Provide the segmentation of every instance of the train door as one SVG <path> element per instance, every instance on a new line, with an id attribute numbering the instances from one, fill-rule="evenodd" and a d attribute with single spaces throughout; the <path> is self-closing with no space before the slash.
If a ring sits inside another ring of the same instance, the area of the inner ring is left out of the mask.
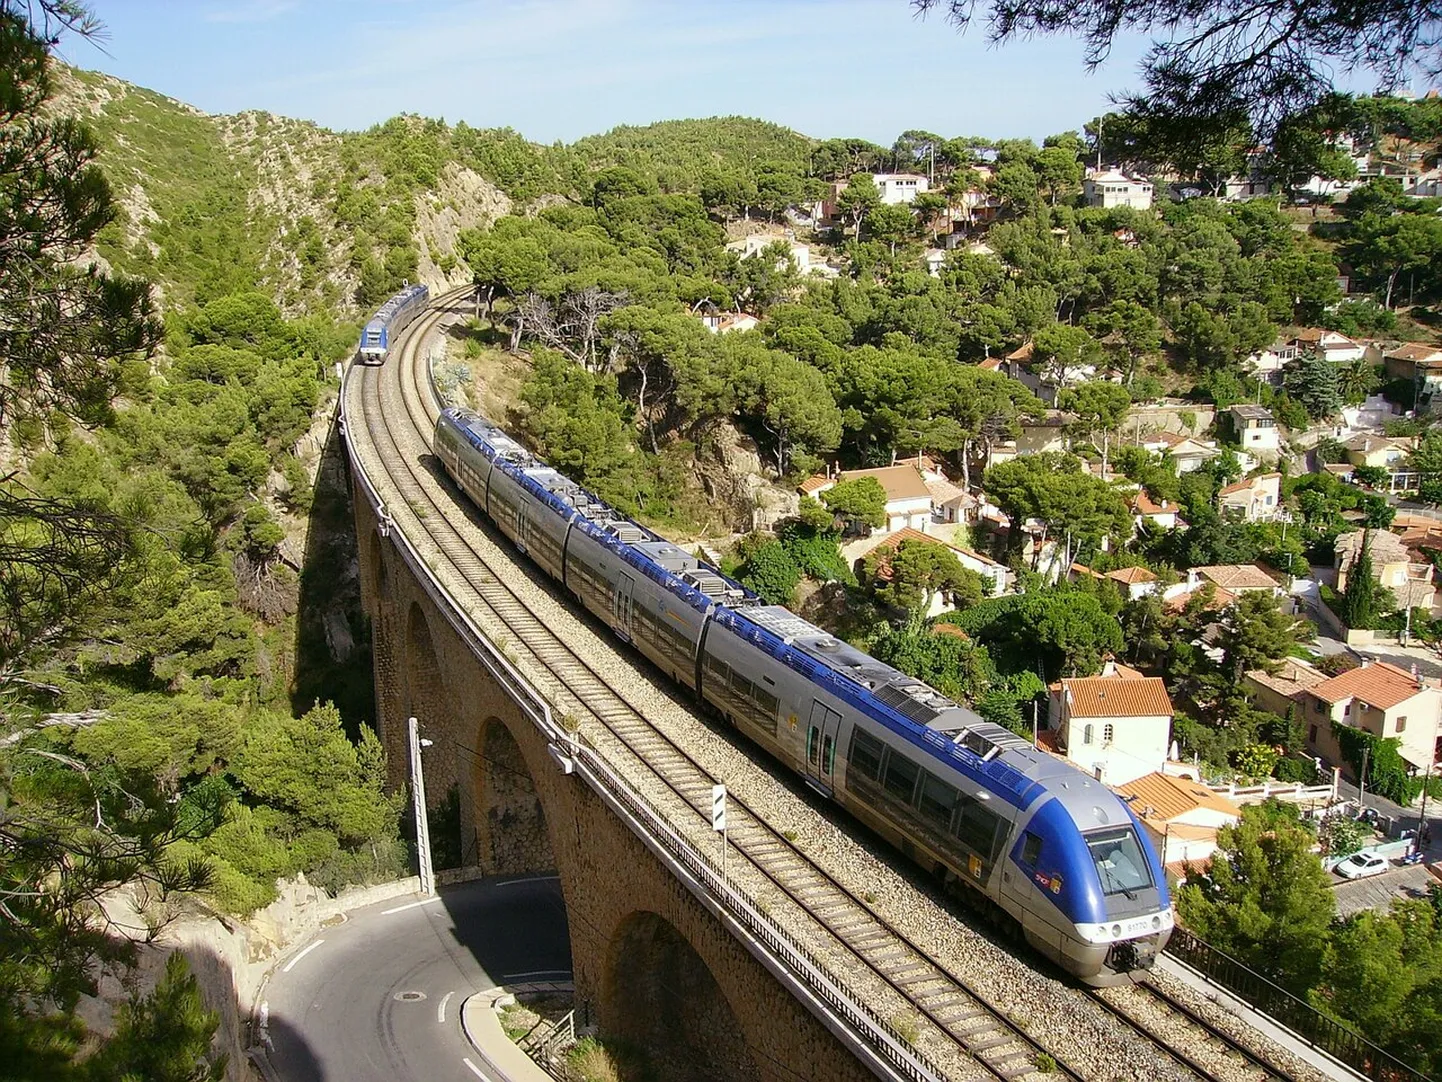
<path id="1" fill-rule="evenodd" d="M 523 553 L 529 553 L 529 524 L 524 494 L 519 492 L 515 510 L 515 531 L 514 535 L 516 547 Z"/>
<path id="2" fill-rule="evenodd" d="M 820 787 L 829 795 L 834 783 L 837 735 L 842 716 L 818 700 L 814 699 L 808 724 L 806 743 L 806 773 L 808 781 Z"/>
<path id="3" fill-rule="evenodd" d="M 632 636 L 632 599 L 633 579 L 623 573 L 619 574 L 612 600 L 612 615 L 614 628 L 623 638 L 630 640 Z"/>

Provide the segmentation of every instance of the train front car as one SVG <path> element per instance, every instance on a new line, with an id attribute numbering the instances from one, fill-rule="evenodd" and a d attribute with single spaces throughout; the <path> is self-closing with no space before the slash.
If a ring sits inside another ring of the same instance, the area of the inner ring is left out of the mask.
<path id="1" fill-rule="evenodd" d="M 368 321 L 361 331 L 357 353 L 357 361 L 362 364 L 382 364 L 388 349 L 388 329 L 385 320 L 378 315 Z"/>
<path id="2" fill-rule="evenodd" d="M 1002 886 L 1006 908 L 1022 911 L 1025 936 L 1035 947 L 1086 983 L 1099 986 L 1127 982 L 1132 971 L 1150 969 L 1170 936 L 1173 922 L 1165 874 L 1151 843 L 1126 804 L 1108 788 L 1071 767 L 1057 764 L 1061 769 L 1043 781 L 1046 791 L 1027 817 L 1019 817 L 1009 861 L 1011 866 Z"/>

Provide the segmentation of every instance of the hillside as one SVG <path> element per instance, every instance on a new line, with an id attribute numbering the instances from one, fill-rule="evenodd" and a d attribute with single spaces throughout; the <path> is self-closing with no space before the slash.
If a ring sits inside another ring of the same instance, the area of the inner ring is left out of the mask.
<path id="1" fill-rule="evenodd" d="M 355 316 L 411 278 L 439 286 L 464 280 L 453 245 L 460 230 L 489 222 L 512 207 L 510 196 L 473 166 L 488 164 L 481 150 L 498 141 L 484 134 L 412 118 L 399 118 L 369 132 L 338 134 L 309 123 L 256 112 L 214 117 L 165 96 L 101 74 L 56 67 L 56 111 L 85 116 L 100 138 L 100 164 L 113 183 L 123 215 L 99 237 L 98 252 L 114 269 L 154 280 L 165 307 L 172 310 L 253 288 L 274 296 L 288 315 Z M 524 178 L 494 167 L 488 171 L 524 191 Z"/>
<path id="2" fill-rule="evenodd" d="M 410 279 L 437 287 L 459 284 L 469 277 L 456 248 L 458 235 L 517 209 L 590 196 L 590 178 L 606 167 L 623 166 L 655 179 L 662 191 L 698 192 L 708 178 L 763 167 L 803 176 L 815 141 L 776 124 L 736 117 L 667 121 L 641 127 L 624 126 L 565 146 L 539 147 L 510 129 L 480 129 L 412 116 L 399 116 L 364 132 L 336 133 L 307 122 L 251 111 L 232 116 L 211 116 L 174 99 L 102 74 L 57 66 L 55 112 L 81 114 L 100 137 L 100 164 L 113 183 L 123 215 L 99 237 L 98 252 L 114 269 L 155 280 L 164 306 L 173 310 L 253 288 L 274 296 L 288 317 L 311 314 L 355 318 Z"/>

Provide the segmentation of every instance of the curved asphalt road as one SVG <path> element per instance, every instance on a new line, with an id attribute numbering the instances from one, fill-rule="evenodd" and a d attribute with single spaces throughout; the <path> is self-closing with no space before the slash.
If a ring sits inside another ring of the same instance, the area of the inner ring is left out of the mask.
<path id="1" fill-rule="evenodd" d="M 400 1082 L 471 1082 L 487 1078 L 459 1025 L 460 1006 L 471 993 L 499 985 L 570 978 L 569 937 L 558 881 L 553 878 L 503 879 L 484 880 L 443 890 L 438 898 L 420 902 L 408 895 L 352 912 L 345 922 L 326 928 L 296 950 L 273 975 L 265 991 L 262 1008 L 271 1074 L 284 1082 L 360 1082 L 371 1079 Z"/>

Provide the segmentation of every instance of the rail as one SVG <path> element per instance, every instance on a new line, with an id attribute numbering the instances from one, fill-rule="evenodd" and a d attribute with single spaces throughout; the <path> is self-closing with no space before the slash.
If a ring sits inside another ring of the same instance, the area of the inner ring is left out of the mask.
<path id="1" fill-rule="evenodd" d="M 1313 1046 L 1376 1082 L 1430 1082 L 1427 1076 L 1366 1039 L 1344 1024 L 1324 1013 L 1185 929 L 1176 927 L 1166 949 L 1169 954 L 1236 994 L 1260 1012 L 1290 1029 Z"/>
<path id="2" fill-rule="evenodd" d="M 814 1003 L 841 1021 L 844 1027 L 827 1026 L 874 1069 L 911 1082 L 942 1082 L 947 1076 L 893 1027 L 857 998 L 807 949 L 767 917 L 753 900 L 728 880 L 706 855 L 685 839 L 645 797 L 619 776 L 602 756 L 557 722 L 547 701 L 486 636 L 440 582 L 432 568 L 390 516 L 385 501 L 353 445 L 348 432 L 345 406 L 355 369 L 353 365 L 345 372 L 337 407 L 341 435 L 345 440 L 352 473 L 376 514 L 382 536 L 388 538 L 440 613 L 551 746 L 553 756 L 566 772 L 575 771 L 702 902 L 735 930 L 752 954 L 777 977 L 799 986 Z"/>

